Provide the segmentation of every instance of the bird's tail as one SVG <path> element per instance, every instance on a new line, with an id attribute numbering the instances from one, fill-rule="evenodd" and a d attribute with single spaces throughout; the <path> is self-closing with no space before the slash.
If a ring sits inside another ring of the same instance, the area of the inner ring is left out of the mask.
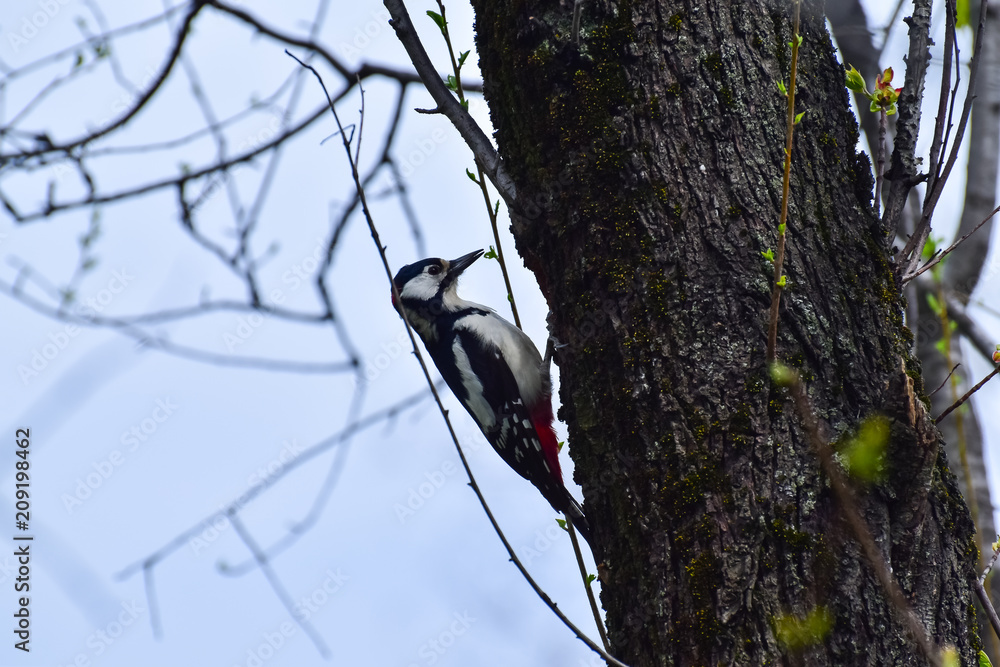
<path id="1" fill-rule="evenodd" d="M 591 537 L 590 526 L 581 506 L 567 490 L 566 495 L 568 499 L 567 507 L 564 511 L 566 515 L 572 523 L 578 533 L 592 546 Z"/>

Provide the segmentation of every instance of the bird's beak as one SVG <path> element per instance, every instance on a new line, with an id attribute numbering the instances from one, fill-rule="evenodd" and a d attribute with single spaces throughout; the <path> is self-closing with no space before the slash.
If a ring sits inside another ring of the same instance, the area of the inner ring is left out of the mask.
<path id="1" fill-rule="evenodd" d="M 480 257 L 484 254 L 484 250 L 480 249 L 450 261 L 448 271 L 452 277 L 456 277 L 462 273 L 467 268 Z"/>

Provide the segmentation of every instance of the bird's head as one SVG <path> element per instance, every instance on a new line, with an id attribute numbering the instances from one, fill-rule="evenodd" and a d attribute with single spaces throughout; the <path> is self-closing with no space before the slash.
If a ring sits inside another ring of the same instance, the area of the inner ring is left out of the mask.
<path id="1" fill-rule="evenodd" d="M 406 308 L 407 317 L 423 336 L 422 320 L 429 323 L 439 315 L 459 309 L 463 302 L 457 295 L 457 279 L 470 265 L 483 255 L 484 251 L 480 249 L 452 260 L 429 258 L 402 267 L 395 276 L 394 282 L 400 298 L 399 303 L 393 294 L 393 305 L 398 312 L 401 306 Z"/>

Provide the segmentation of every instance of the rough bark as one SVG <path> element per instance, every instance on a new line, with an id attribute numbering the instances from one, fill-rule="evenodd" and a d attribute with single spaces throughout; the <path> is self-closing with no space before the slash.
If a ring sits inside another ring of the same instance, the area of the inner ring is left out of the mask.
<path id="1" fill-rule="evenodd" d="M 940 299 L 939 289 L 966 305 L 983 269 L 990 242 L 990 222 L 947 259 L 943 271 L 912 285 L 910 309 L 917 314 L 915 327 L 916 348 L 926 386 L 932 389 L 943 387 L 931 397 L 932 414 L 940 414 L 978 379 L 968 377 L 969 366 L 960 341 L 967 333 L 962 321 L 952 335 L 948 358 L 938 348 L 942 333 L 942 319 L 927 305 L 928 292 Z M 987 15 L 986 41 L 983 45 L 979 82 L 969 130 L 970 141 L 965 202 L 956 238 L 965 235 L 990 213 L 995 205 L 998 158 L 1000 154 L 1000 17 L 996 6 Z M 979 418 L 974 403 L 970 402 L 963 411 L 945 420 L 939 427 L 960 488 L 972 508 L 978 531 L 981 553 L 988 555 L 996 535 Z M 855 63 L 869 81 L 879 69 L 878 51 L 872 42 L 863 7 L 855 0 L 829 4 L 827 15 L 845 62 Z M 875 155 L 878 129 L 877 114 L 868 113 L 862 106 L 861 121 L 871 153 Z M 1000 645 L 981 611 L 980 630 L 984 638 L 989 637 L 990 656 L 995 664 L 1000 660 Z M 1000 600 L 1000 578 L 992 576 L 989 590 L 993 599 Z M 956 365 L 961 365 L 955 376 L 960 380 L 953 390 L 948 375 Z M 990 360 L 993 346 L 972 342 Z M 949 306 L 948 319 L 959 320 L 957 308 Z M 971 25 L 977 25 L 979 16 L 972 16 Z M 913 224 L 904 222 L 903 229 L 912 229 Z M 972 9 L 978 14 L 978 3 L 972 2 Z"/>
<path id="2" fill-rule="evenodd" d="M 535 272 L 551 309 L 551 332 L 567 346 L 560 353 L 562 417 L 570 427 L 570 446 L 592 524 L 613 651 L 629 665 L 775 664 L 923 664 L 844 525 L 787 394 L 771 384 L 764 359 L 771 266 L 760 254 L 775 243 L 781 191 L 785 101 L 774 83 L 787 78 L 791 28 L 786 3 L 736 2 L 582 3 L 581 34 L 573 35 L 573 2 L 474 0 L 480 62 L 500 152 L 519 189 L 512 222 L 520 253 Z M 899 582 L 935 641 L 957 645 L 966 664 L 979 646 L 969 588 L 976 557 L 971 522 L 924 409 L 918 368 L 907 352 L 911 339 L 902 324 L 901 299 L 871 206 L 870 164 L 856 149 L 857 127 L 849 112 L 843 75 L 821 17 L 804 10 L 798 105 L 807 115 L 796 131 L 785 289 L 779 332 L 779 358 L 799 369 L 830 439 L 846 435 L 868 415 L 885 413 L 893 420 L 886 479 L 860 492 L 862 510 Z M 834 619 L 831 632 L 795 658 L 776 640 L 773 622 L 785 614 L 802 615 L 824 606 Z"/>

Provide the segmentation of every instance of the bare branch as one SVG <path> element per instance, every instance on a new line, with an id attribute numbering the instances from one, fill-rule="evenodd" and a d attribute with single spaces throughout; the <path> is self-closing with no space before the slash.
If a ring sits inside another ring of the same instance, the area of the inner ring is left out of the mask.
<path id="1" fill-rule="evenodd" d="M 921 218 L 901 256 L 903 265 L 902 275 L 906 276 L 912 273 L 921 256 L 922 251 L 930 232 L 932 216 L 959 153 L 975 95 L 978 69 L 984 40 L 987 0 L 981 0 L 980 19 L 974 44 L 974 49 L 970 64 L 969 82 L 962 112 L 948 158 L 940 175 L 931 172 Z M 953 32 L 952 15 L 949 11 L 948 20 Z M 953 2 L 949 0 L 949 7 L 954 10 Z M 937 123 L 944 123 L 943 119 L 939 117 Z"/>
<path id="2" fill-rule="evenodd" d="M 122 127 L 136 115 L 154 96 L 169 76 L 181 53 L 193 21 L 204 5 L 202 1 L 198 0 L 190 4 L 190 8 L 176 35 L 173 46 L 159 73 L 149 87 L 123 116 L 105 127 L 64 144 L 54 145 L 50 144 L 36 149 L 14 154 L 0 154 L 0 166 L 13 159 L 23 160 L 28 158 L 51 155 L 55 153 L 70 154 L 73 150 L 91 143 L 99 138 L 109 134 Z"/>
<path id="3" fill-rule="evenodd" d="M 939 252 L 923 266 L 908 275 L 903 277 L 904 284 L 915 278 L 940 263 L 943 258 L 955 250 L 978 230 L 992 219 L 1000 210 L 1000 206 L 997 206 L 989 215 L 980 222 L 971 230 L 953 243 L 943 251 Z"/>
<path id="4" fill-rule="evenodd" d="M 952 368 L 940 385 L 927 396 L 933 396 L 944 387 L 948 380 L 961 365 L 960 363 L 956 363 Z"/>
<path id="5" fill-rule="evenodd" d="M 865 521 L 860 514 L 854 494 L 843 475 L 828 443 L 820 433 L 819 424 L 800 378 L 796 372 L 790 371 L 793 379 L 788 384 L 794 403 L 822 467 L 845 518 L 890 602 L 902 618 L 909 633 L 916 643 L 924 658 L 932 665 L 940 665 L 938 652 L 933 645 L 923 624 L 911 608 L 903 592 L 889 568 Z"/>
<path id="6" fill-rule="evenodd" d="M 930 33 L 932 0 L 915 0 L 912 15 L 904 20 L 909 27 L 909 45 L 905 81 L 898 105 L 899 110 L 890 169 L 885 175 L 890 184 L 882 221 L 887 234 L 886 242 L 889 248 L 896 237 L 904 206 L 910 190 L 918 181 L 915 151 L 921 117 L 921 106 L 928 63 L 930 59 Z"/>
<path id="7" fill-rule="evenodd" d="M 959 399 L 933 420 L 935 424 L 939 423 L 952 412 L 963 404 L 976 392 L 990 380 L 1000 372 L 1000 366 L 993 370 Z"/>
<path id="8" fill-rule="evenodd" d="M 135 340 L 143 347 L 160 351 L 179 357 L 216 365 L 259 369 L 263 370 L 298 373 L 341 373 L 353 371 L 357 366 L 356 360 L 325 363 L 268 359 L 235 355 L 218 354 L 174 343 L 164 338 L 155 336 L 126 321 L 119 322 L 114 318 L 96 316 L 92 317 L 69 313 L 62 309 L 52 307 L 28 295 L 15 285 L 0 281 L 0 291 L 15 299 L 37 312 L 53 319 L 79 325 L 98 327 L 109 327 Z"/>
<path id="9" fill-rule="evenodd" d="M 347 425 L 345 428 L 310 447 L 286 464 L 274 474 L 262 479 L 237 498 L 231 500 L 228 504 L 204 517 L 184 531 L 177 535 L 160 548 L 139 560 L 128 565 L 114 575 L 117 580 L 127 579 L 145 568 L 155 565 L 186 545 L 203 531 L 211 526 L 216 519 L 226 516 L 230 508 L 242 508 L 257 498 L 294 470 L 333 448 L 346 444 L 352 438 L 359 433 L 396 416 L 399 412 L 412 408 L 426 400 L 430 396 L 426 390 L 421 390 L 387 408 L 378 411 Z"/>
<path id="10" fill-rule="evenodd" d="M 425 86 L 437 105 L 437 109 L 449 119 L 463 138 L 509 208 L 518 210 L 515 184 L 503 166 L 499 155 L 486 135 L 447 87 L 435 69 L 421 43 L 402 0 L 383 0 L 393 19 L 391 24 Z"/>

